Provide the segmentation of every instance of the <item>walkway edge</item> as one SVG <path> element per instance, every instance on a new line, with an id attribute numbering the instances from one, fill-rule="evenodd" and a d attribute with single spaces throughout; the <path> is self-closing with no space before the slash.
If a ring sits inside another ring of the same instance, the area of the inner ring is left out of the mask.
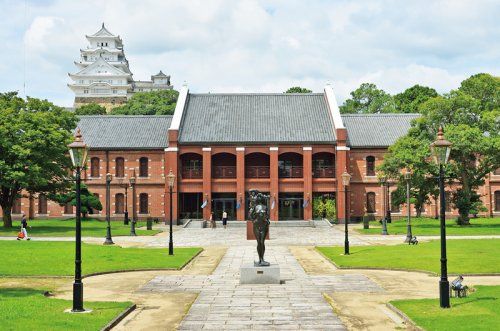
<path id="1" fill-rule="evenodd" d="M 386 305 L 389 309 L 395 313 L 401 318 L 409 325 L 418 330 L 424 331 L 424 329 L 420 327 L 404 313 L 389 302 L 387 302 Z"/>
<path id="2" fill-rule="evenodd" d="M 133 311 L 137 308 L 136 304 L 133 304 L 122 312 L 116 317 L 101 329 L 101 331 L 108 331 L 112 329 L 114 327 L 120 322 Z"/>

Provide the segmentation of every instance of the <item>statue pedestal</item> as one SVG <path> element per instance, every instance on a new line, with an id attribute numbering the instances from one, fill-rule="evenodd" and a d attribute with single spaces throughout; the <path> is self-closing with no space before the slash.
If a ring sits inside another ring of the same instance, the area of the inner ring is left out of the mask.
<path id="1" fill-rule="evenodd" d="M 252 264 L 243 265 L 240 269 L 240 284 L 280 284 L 280 268 L 277 264 L 264 267 L 255 266 Z"/>

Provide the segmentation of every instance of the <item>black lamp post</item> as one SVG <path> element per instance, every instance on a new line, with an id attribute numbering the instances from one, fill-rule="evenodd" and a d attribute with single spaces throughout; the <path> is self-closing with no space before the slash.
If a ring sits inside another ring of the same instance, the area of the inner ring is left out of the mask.
<path id="1" fill-rule="evenodd" d="M 173 211 L 172 209 L 173 205 L 172 201 L 173 193 L 173 189 L 175 181 L 175 176 L 171 168 L 168 175 L 167 174 L 167 178 L 169 189 L 169 218 L 170 222 L 169 229 L 169 255 L 173 255 L 174 254 L 173 247 L 173 231 L 172 227 L 173 217 Z"/>
<path id="2" fill-rule="evenodd" d="M 135 228 L 136 220 L 137 222 L 136 203 L 136 192 L 135 187 L 136 183 L 135 168 L 132 173 L 132 175 L 129 180 L 131 188 L 132 188 L 132 214 L 133 212 L 130 228 L 130 236 L 136 236 Z"/>
<path id="3" fill-rule="evenodd" d="M 349 210 L 348 197 L 348 187 L 350 183 L 351 176 L 347 171 L 347 169 L 345 169 L 341 176 L 344 189 L 345 199 L 344 203 L 345 207 L 345 236 L 344 251 L 344 255 L 349 255 L 349 249 L 348 230 L 348 224 L 350 216 Z"/>
<path id="4" fill-rule="evenodd" d="M 410 169 L 406 169 L 404 176 L 406 182 L 407 190 L 406 194 L 407 202 L 407 233 L 406 238 L 404 242 L 408 243 L 410 242 L 412 238 L 411 221 L 411 214 L 410 193 L 410 189 L 411 171 Z"/>
<path id="5" fill-rule="evenodd" d="M 445 218 L 446 204 L 444 184 L 444 167 L 448 161 L 451 149 L 452 143 L 444 139 L 442 129 L 440 126 L 437 139 L 430 145 L 431 151 L 435 161 L 439 166 L 439 180 L 440 202 L 440 224 L 441 246 L 441 277 L 439 282 L 440 294 L 440 308 L 449 308 L 450 306 L 449 283 L 447 275 L 447 264 L 446 241 Z"/>
<path id="6" fill-rule="evenodd" d="M 110 219 L 110 186 L 112 178 L 112 174 L 108 173 L 106 175 L 106 214 L 107 228 L 105 242 L 102 244 L 107 245 L 111 245 L 115 243 L 112 240 L 111 232 Z"/>
<path id="7" fill-rule="evenodd" d="M 387 179 L 385 184 L 386 186 L 386 204 L 387 206 L 386 211 L 386 215 L 387 223 L 392 223 L 391 214 L 391 208 L 390 183 L 389 179 Z"/>
<path id="8" fill-rule="evenodd" d="M 386 194 L 385 183 L 387 182 L 387 178 L 385 176 L 381 176 L 383 177 L 380 177 L 380 183 L 382 188 L 383 194 L 383 210 L 382 229 L 382 235 L 388 235 L 387 226 L 387 215 L 386 217 L 387 203 Z"/>
<path id="9" fill-rule="evenodd" d="M 80 191 L 81 179 L 81 168 L 85 167 L 88 150 L 86 145 L 83 141 L 79 127 L 76 132 L 74 141 L 68 145 L 69 150 L 73 166 L 76 168 L 76 219 L 75 242 L 75 279 L 73 285 L 73 303 L 72 312 L 84 312 L 83 303 L 83 286 L 81 274 L 81 264 L 82 260 L 81 255 L 81 195 Z"/>

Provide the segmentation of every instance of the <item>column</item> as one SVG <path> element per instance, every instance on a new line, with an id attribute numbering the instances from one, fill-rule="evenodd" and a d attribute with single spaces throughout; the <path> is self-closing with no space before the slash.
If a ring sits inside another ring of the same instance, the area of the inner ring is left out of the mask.
<path id="1" fill-rule="evenodd" d="M 270 193 L 271 199 L 270 204 L 271 202 L 270 208 L 272 207 L 274 201 L 274 209 L 270 209 L 270 221 L 278 221 L 279 197 L 278 159 L 278 147 L 270 147 Z"/>
<path id="2" fill-rule="evenodd" d="M 203 152 L 203 194 L 202 199 L 203 201 L 207 200 L 207 204 L 203 210 L 203 219 L 209 220 L 211 212 L 212 203 L 211 202 L 211 182 L 212 178 L 211 161 L 211 147 L 201 149 Z"/>
<path id="3" fill-rule="evenodd" d="M 236 216 L 238 221 L 245 221 L 245 202 L 246 204 L 245 197 L 245 147 L 237 147 L 236 149 L 237 159 L 236 157 L 237 174 L 236 179 L 237 177 L 236 190 L 236 196 L 237 204 L 239 201 L 240 207 L 236 210 L 237 214 Z"/>
<path id="4" fill-rule="evenodd" d="M 350 174 L 348 154 L 349 149 L 350 148 L 346 146 L 347 132 L 345 128 L 338 128 L 337 131 L 336 163 L 336 180 L 337 184 L 336 195 L 336 199 L 337 217 L 340 223 L 344 222 L 346 217 L 345 202 L 345 194 L 342 182 L 341 176 L 343 172 L 347 170 Z M 353 190 L 351 184 L 351 193 Z"/>
<path id="5" fill-rule="evenodd" d="M 165 188 L 164 199 L 165 203 L 164 207 L 165 213 L 165 219 L 168 220 L 170 211 L 170 196 L 168 183 L 167 176 L 171 170 L 176 176 L 173 189 L 172 200 L 172 218 L 173 224 L 176 224 L 178 217 L 178 183 L 180 178 L 178 168 L 178 147 L 170 147 L 165 149 L 165 161 L 164 172 Z"/>
<path id="6" fill-rule="evenodd" d="M 311 220 L 313 215 L 312 214 L 312 147 L 303 147 L 303 181 L 304 179 L 303 188 L 303 195 L 304 203 L 308 202 L 307 203 L 306 208 L 305 206 L 303 215 L 305 220 Z"/>

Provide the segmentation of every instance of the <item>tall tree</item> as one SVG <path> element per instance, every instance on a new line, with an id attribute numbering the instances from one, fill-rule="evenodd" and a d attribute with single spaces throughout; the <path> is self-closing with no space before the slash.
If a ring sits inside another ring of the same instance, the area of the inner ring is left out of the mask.
<path id="1" fill-rule="evenodd" d="M 351 98 L 345 101 L 344 104 L 339 107 L 341 113 L 392 113 L 396 111 L 394 99 L 391 95 L 380 89 L 378 89 L 376 85 L 371 83 L 363 83 L 354 91 L 350 93 Z"/>
<path id="2" fill-rule="evenodd" d="M 90 103 L 82 106 L 81 106 L 75 110 L 75 114 L 78 115 L 106 115 L 106 108 L 98 104 L 94 103 Z"/>
<path id="3" fill-rule="evenodd" d="M 310 93 L 313 91 L 309 89 L 297 86 L 296 86 L 288 89 L 285 93 Z"/>
<path id="4" fill-rule="evenodd" d="M 29 193 L 50 193 L 58 191 L 68 185 L 68 175 L 71 164 L 67 151 L 67 145 L 72 139 L 71 131 L 75 128 L 77 120 L 75 115 L 45 100 L 30 98 L 26 101 L 18 97 L 16 92 L 0 93 L 0 205 L 2 209 L 4 227 L 12 227 L 11 211 L 15 199 L 20 197 L 23 190 Z"/>
<path id="5" fill-rule="evenodd" d="M 80 186 L 81 190 L 81 213 L 85 215 L 89 214 L 93 214 L 95 210 L 99 211 L 103 208 L 101 203 L 98 197 L 94 196 L 89 190 L 87 186 L 82 182 Z M 62 205 L 69 203 L 73 206 L 76 206 L 76 183 L 71 189 L 66 191 L 62 193 L 50 195 L 50 199 L 55 201 Z"/>
<path id="6" fill-rule="evenodd" d="M 162 91 L 140 92 L 136 93 L 123 105 L 112 109 L 110 114 L 133 115 L 169 115 L 174 113 L 175 108 L 179 92 L 172 90 L 160 90 Z"/>
<path id="7" fill-rule="evenodd" d="M 396 111 L 400 113 L 418 113 L 420 105 L 426 101 L 439 95 L 433 88 L 422 86 L 417 84 L 394 96 L 394 99 L 396 107 Z"/>

